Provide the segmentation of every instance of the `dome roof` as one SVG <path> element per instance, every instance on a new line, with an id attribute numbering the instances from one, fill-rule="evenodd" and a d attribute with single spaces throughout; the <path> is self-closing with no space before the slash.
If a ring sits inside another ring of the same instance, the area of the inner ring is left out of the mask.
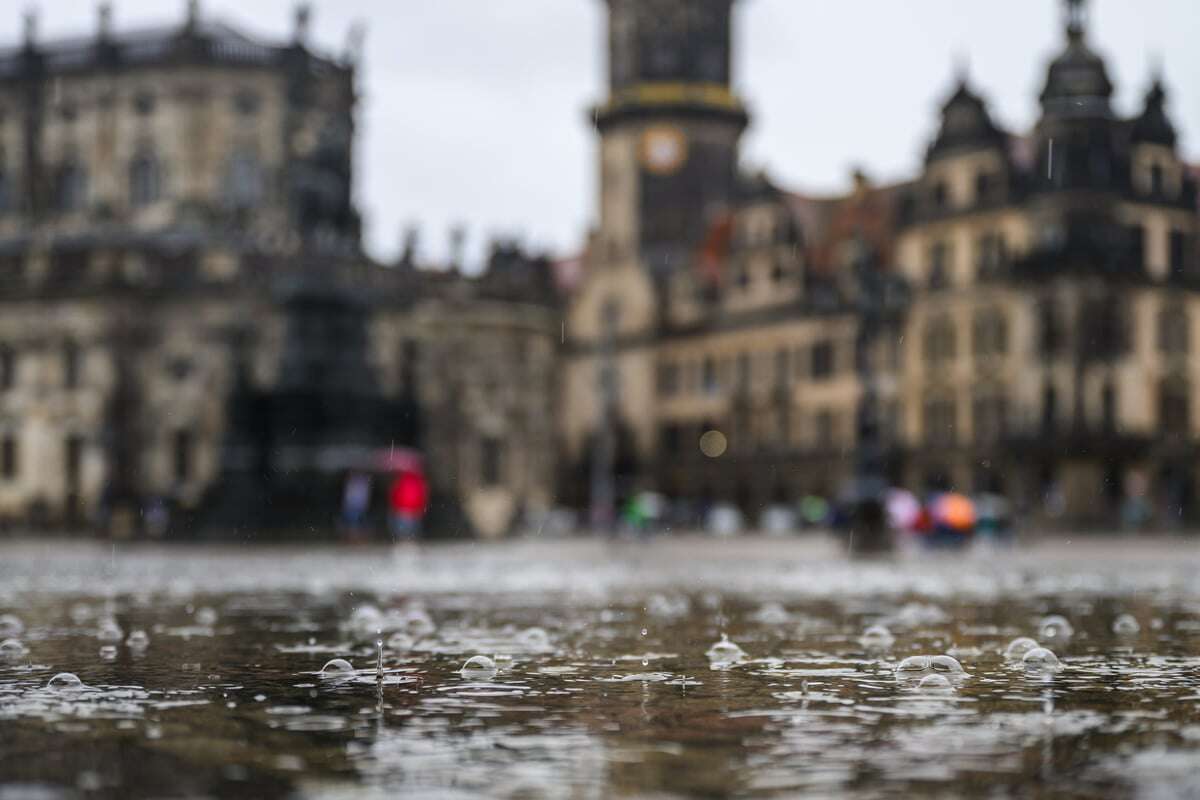
<path id="1" fill-rule="evenodd" d="M 978 149 L 993 146 L 1002 146 L 1006 140 L 1006 134 L 996 126 L 991 117 L 984 100 L 969 87 L 966 77 L 962 77 L 952 95 L 942 107 L 940 128 L 937 136 L 927 150 L 927 160 L 933 160 L 955 151 Z"/>
<path id="2" fill-rule="evenodd" d="M 1174 147 L 1177 137 L 1175 129 L 1165 110 L 1166 93 L 1160 78 L 1156 79 L 1146 94 L 1143 112 L 1132 123 L 1132 137 L 1134 141 L 1139 142 L 1158 144 Z"/>
<path id="3" fill-rule="evenodd" d="M 1064 117 L 1109 117 L 1112 113 L 1110 102 L 1113 90 L 1104 60 L 1087 46 L 1085 32 L 1085 0 L 1067 0 L 1067 48 L 1050 64 L 1045 87 L 1040 97 L 1045 115 Z"/>

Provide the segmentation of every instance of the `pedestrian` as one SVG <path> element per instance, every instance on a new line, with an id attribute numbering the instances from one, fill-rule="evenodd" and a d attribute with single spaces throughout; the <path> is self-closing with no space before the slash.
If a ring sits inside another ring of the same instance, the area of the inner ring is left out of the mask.
<path id="1" fill-rule="evenodd" d="M 342 521 L 347 537 L 356 540 L 362 538 L 364 525 L 370 502 L 371 479 L 368 475 L 358 472 L 352 472 L 347 478 L 343 493 L 342 512 Z"/>
<path id="2" fill-rule="evenodd" d="M 428 487 L 424 474 L 414 469 L 400 471 L 393 481 L 389 495 L 390 526 L 393 538 L 396 542 L 416 540 L 420 532 L 420 525 L 426 510 L 428 499 Z"/>

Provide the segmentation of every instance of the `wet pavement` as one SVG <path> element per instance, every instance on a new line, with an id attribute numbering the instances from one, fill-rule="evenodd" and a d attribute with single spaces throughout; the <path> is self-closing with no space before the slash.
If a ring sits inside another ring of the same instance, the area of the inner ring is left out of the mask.
<path id="1" fill-rule="evenodd" d="M 865 563 L 847 561 L 830 538 L 795 539 L 524 542 L 411 548 L 116 547 L 88 542 L 0 542 L 0 798 L 113 797 L 742 797 L 971 795 L 1176 797 L 1200 795 L 1200 550 L 1191 539 L 1055 539 L 1028 550 Z"/>

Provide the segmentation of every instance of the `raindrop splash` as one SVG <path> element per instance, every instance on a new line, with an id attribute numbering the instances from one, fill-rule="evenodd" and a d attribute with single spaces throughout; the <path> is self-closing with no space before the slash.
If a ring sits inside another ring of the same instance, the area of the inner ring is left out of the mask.
<path id="1" fill-rule="evenodd" d="M 1074 628 L 1066 618 L 1060 615 L 1050 615 L 1043 618 L 1039 625 L 1039 639 L 1044 640 L 1052 640 L 1063 641 L 1071 638 L 1074 633 Z"/>
<path id="2" fill-rule="evenodd" d="M 1135 635 L 1140 632 L 1140 625 L 1135 617 L 1127 613 L 1124 613 L 1117 616 L 1112 625 L 1112 629 L 1115 634 L 1128 636 Z"/>
<path id="3" fill-rule="evenodd" d="M 735 643 L 729 640 L 727 635 L 722 634 L 722 638 L 706 651 L 706 655 L 714 667 L 722 667 L 736 664 L 746 659 L 747 655 L 745 651 Z"/>

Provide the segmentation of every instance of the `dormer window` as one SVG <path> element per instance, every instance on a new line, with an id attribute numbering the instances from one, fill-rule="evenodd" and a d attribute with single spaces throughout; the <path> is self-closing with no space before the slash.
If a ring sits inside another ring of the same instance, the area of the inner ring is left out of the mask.
<path id="1" fill-rule="evenodd" d="M 1159 197 L 1163 196 L 1165 192 L 1164 183 L 1164 170 L 1160 164 L 1153 164 L 1150 169 L 1149 176 L 1149 190 L 1151 195 L 1155 197 Z"/>
<path id="2" fill-rule="evenodd" d="M 931 197 L 933 208 L 937 211 L 943 211 L 949 206 L 949 191 L 947 185 L 943 182 L 939 182 L 932 187 Z"/>

